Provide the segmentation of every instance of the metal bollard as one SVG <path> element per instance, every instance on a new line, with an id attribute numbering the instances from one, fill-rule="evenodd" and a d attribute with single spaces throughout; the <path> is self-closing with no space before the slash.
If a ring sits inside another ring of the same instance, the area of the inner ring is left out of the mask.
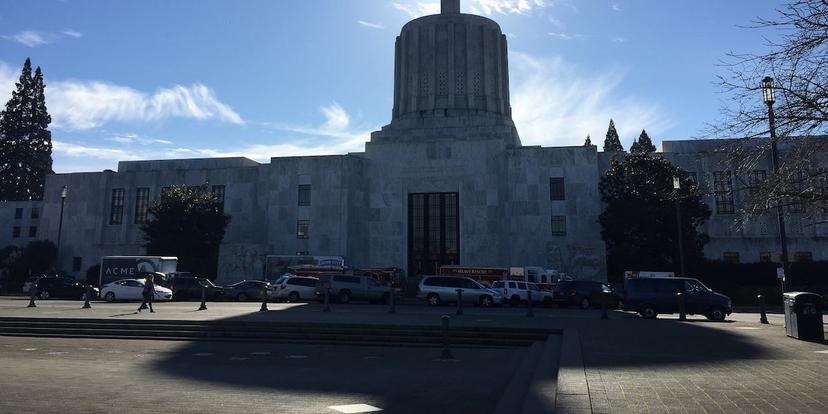
<path id="1" fill-rule="evenodd" d="M 331 312 L 330 304 L 329 302 L 330 292 L 330 288 L 326 288 L 324 292 L 324 305 L 323 312 L 327 312 L 325 313 Z"/>
<path id="2" fill-rule="evenodd" d="M 769 324 L 766 313 L 766 308 L 765 299 L 764 295 L 759 294 L 757 297 L 759 303 L 760 311 L 760 323 L 765 324 Z"/>
<path id="3" fill-rule="evenodd" d="M 444 315 L 440 318 L 442 319 L 443 337 L 443 349 L 441 355 L 441 359 L 448 360 L 454 359 L 450 348 L 449 331 L 449 322 L 450 318 L 448 315 Z"/>
<path id="4" fill-rule="evenodd" d="M 457 306 L 456 315 L 464 315 L 462 303 L 462 295 L 463 289 L 457 289 Z"/>
<path id="5" fill-rule="evenodd" d="M 395 301 L 394 294 L 394 290 L 393 286 L 389 286 L 389 295 L 390 307 L 388 313 L 391 314 L 396 314 Z"/>
<path id="6" fill-rule="evenodd" d="M 92 294 L 92 291 L 91 286 L 87 285 L 86 289 L 85 298 L 84 296 L 85 301 L 83 306 L 82 309 L 91 309 L 90 299 Z"/>
<path id="7" fill-rule="evenodd" d="M 34 286 L 33 285 L 30 289 L 30 301 L 27 307 L 32 308 L 37 306 L 35 302 L 36 300 L 36 294 L 37 294 L 36 290 Z"/>
<path id="8" fill-rule="evenodd" d="M 535 315 L 533 310 L 532 297 L 532 291 L 528 289 L 527 294 L 527 317 L 534 317 Z"/>
<path id="9" fill-rule="evenodd" d="M 684 294 L 682 292 L 678 292 L 677 295 L 678 304 L 679 310 L 679 320 L 681 321 L 685 321 L 686 319 L 685 298 Z"/>
<path id="10" fill-rule="evenodd" d="M 208 309 L 206 305 L 206 286 L 202 284 L 201 297 L 201 304 L 198 310 L 200 311 Z"/>
<path id="11" fill-rule="evenodd" d="M 267 294 L 268 290 L 267 289 L 267 285 L 263 286 L 262 296 L 263 295 L 261 307 L 259 311 L 262 312 L 266 312 L 268 311 L 267 298 L 268 300 Z"/>
<path id="12" fill-rule="evenodd" d="M 606 292 L 602 292 L 601 295 L 601 319 L 610 319 L 608 318 L 607 307 L 607 299 L 608 293 Z"/>

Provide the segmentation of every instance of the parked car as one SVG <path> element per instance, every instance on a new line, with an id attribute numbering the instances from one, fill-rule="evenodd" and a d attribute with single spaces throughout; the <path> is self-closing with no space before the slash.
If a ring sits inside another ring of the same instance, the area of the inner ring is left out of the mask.
<path id="1" fill-rule="evenodd" d="M 212 283 L 209 279 L 183 276 L 174 276 L 170 282 L 170 288 L 173 293 L 173 297 L 177 300 L 195 299 L 200 301 L 202 294 L 202 286 L 206 287 L 206 299 L 216 301 L 223 298 L 223 288 Z"/>
<path id="2" fill-rule="evenodd" d="M 101 296 L 108 302 L 113 302 L 117 300 L 143 300 L 143 292 L 145 284 L 145 279 L 123 279 L 104 285 L 101 291 Z M 172 290 L 155 284 L 154 289 L 154 301 L 167 301 L 172 300 L 173 296 Z"/>
<path id="3" fill-rule="evenodd" d="M 47 277 L 45 278 L 39 278 L 32 287 L 36 290 L 38 297 L 43 300 L 52 298 L 71 299 L 76 299 L 85 300 L 86 296 L 86 286 L 69 277 Z M 90 300 L 98 296 L 99 289 L 92 287 L 92 296 Z"/>
<path id="4" fill-rule="evenodd" d="M 501 291 L 504 298 L 504 302 L 507 302 L 513 306 L 519 306 L 520 304 L 528 302 L 528 293 L 531 289 L 532 295 L 532 300 L 533 304 L 541 304 L 549 306 L 553 303 L 554 294 L 550 291 L 545 291 L 540 289 L 536 283 L 508 280 L 506 281 L 496 281 L 492 283 L 491 289 Z"/>
<path id="5" fill-rule="evenodd" d="M 486 307 L 501 303 L 505 300 L 501 292 L 495 289 L 488 288 L 476 281 L 468 277 L 446 276 L 424 276 L 419 284 L 417 298 L 426 300 L 429 305 L 435 306 L 445 302 L 457 303 L 457 290 L 462 288 L 462 299 L 464 303 L 475 304 Z"/>
<path id="6" fill-rule="evenodd" d="M 245 280 L 224 287 L 223 292 L 224 297 L 228 299 L 234 299 L 241 302 L 252 300 L 257 300 L 261 301 L 264 288 L 266 287 L 267 291 L 267 298 L 269 299 L 273 297 L 274 291 L 273 287 L 270 283 L 259 280 Z"/>
<path id="7" fill-rule="evenodd" d="M 296 302 L 302 300 L 311 300 L 316 298 L 315 294 L 318 278 L 287 275 L 278 279 L 274 285 L 275 290 L 274 297 L 280 300 L 286 300 L 290 302 Z"/>
<path id="8" fill-rule="evenodd" d="M 335 275 L 321 275 L 316 283 L 314 294 L 320 301 L 324 300 L 325 289 L 330 288 L 331 300 L 340 303 L 348 303 L 354 300 L 362 300 L 370 302 L 386 302 L 390 299 L 391 289 L 389 286 L 381 284 L 375 279 L 369 276 L 363 276 L 334 274 Z M 399 296 L 400 292 L 398 288 L 393 290 L 395 296 Z"/>
<path id="9" fill-rule="evenodd" d="M 556 284 L 553 290 L 556 304 L 557 303 L 562 307 L 577 306 L 583 309 L 596 308 L 601 307 L 602 294 L 608 294 L 607 307 L 621 308 L 623 305 L 623 298 L 613 290 L 609 284 L 595 281 L 587 281 L 577 280 L 575 281 L 561 281 Z"/>
<path id="10" fill-rule="evenodd" d="M 729 297 L 715 292 L 710 289 L 697 279 L 691 278 L 639 278 L 626 280 L 625 285 L 626 294 L 625 301 L 625 309 L 635 311 L 645 318 L 654 319 L 661 313 L 675 313 L 679 312 L 677 296 L 678 292 L 684 293 L 685 301 L 685 310 L 688 315 L 701 314 L 712 320 L 722 321 L 732 313 L 732 303 Z"/>

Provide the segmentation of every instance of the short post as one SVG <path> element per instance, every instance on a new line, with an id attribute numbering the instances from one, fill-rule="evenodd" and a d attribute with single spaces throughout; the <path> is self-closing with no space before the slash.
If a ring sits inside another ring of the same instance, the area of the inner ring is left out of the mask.
<path id="1" fill-rule="evenodd" d="M 527 290 L 527 312 L 526 316 L 531 318 L 535 316 L 534 314 L 532 300 L 532 292 L 531 290 Z"/>
<path id="2" fill-rule="evenodd" d="M 759 294 L 757 297 L 759 303 L 760 313 L 760 323 L 765 324 L 769 324 L 766 313 L 766 308 L 765 299 L 764 295 Z"/>
<path id="3" fill-rule="evenodd" d="M 601 292 L 601 319 L 610 319 L 608 318 L 607 307 L 607 299 L 608 293 L 606 292 Z"/>
<path id="4" fill-rule="evenodd" d="M 390 307 L 388 313 L 391 314 L 396 314 L 395 302 L 394 293 L 394 287 L 389 285 L 389 295 Z"/>
<path id="5" fill-rule="evenodd" d="M 30 289 L 30 301 L 27 307 L 32 308 L 37 306 L 35 302 L 36 300 L 36 296 L 37 294 L 35 286 L 31 286 Z"/>
<path id="6" fill-rule="evenodd" d="M 457 306 L 456 315 L 464 315 L 462 301 L 462 295 L 463 289 L 457 289 Z"/>
<path id="7" fill-rule="evenodd" d="M 267 284 L 263 284 L 262 297 L 262 303 L 261 307 L 259 311 L 262 312 L 267 312 L 268 310 L 267 299 L 268 299 L 267 295 L 268 291 L 267 288 Z"/>
<path id="8" fill-rule="evenodd" d="M 454 359 L 450 348 L 449 331 L 449 324 L 450 318 L 448 315 L 444 315 L 440 318 L 442 319 L 443 337 L 443 349 L 441 355 L 441 359 L 448 360 Z"/>
<path id="9" fill-rule="evenodd" d="M 206 286 L 202 284 L 201 295 L 201 304 L 198 310 L 200 311 L 208 309 L 206 305 Z"/>
<path id="10" fill-rule="evenodd" d="M 324 305 L 323 312 L 327 313 L 331 312 L 330 303 L 329 304 L 330 294 L 330 287 L 325 287 L 324 292 Z"/>
<path id="11" fill-rule="evenodd" d="M 85 301 L 83 306 L 82 309 L 91 309 L 90 299 L 92 294 L 92 290 L 90 285 L 86 285 L 86 291 L 84 297 Z"/>
<path id="12" fill-rule="evenodd" d="M 685 321 L 686 319 L 685 298 L 683 293 L 678 291 L 677 296 L 679 311 L 679 320 L 681 321 Z"/>

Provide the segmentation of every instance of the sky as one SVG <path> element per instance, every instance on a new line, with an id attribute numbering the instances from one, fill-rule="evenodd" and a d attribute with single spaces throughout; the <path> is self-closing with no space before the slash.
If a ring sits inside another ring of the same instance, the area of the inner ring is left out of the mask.
<path id="1" fill-rule="evenodd" d="M 140 1 L 70 0 L 0 0 L 0 105 L 9 99 L 26 57 L 44 72 L 53 143 L 54 170 L 59 173 L 115 169 L 121 160 L 244 156 L 262 162 L 278 156 L 343 154 L 363 151 L 371 133 L 390 122 L 393 96 L 394 41 L 405 21 L 439 11 L 439 0 L 144 0 Z M 758 17 L 773 17 L 782 0 L 461 0 L 463 12 L 486 16 L 498 22 L 509 41 L 511 100 L 514 120 L 524 145 L 560 146 L 581 145 L 588 134 L 598 146 L 603 142 L 609 120 L 613 119 L 626 149 L 644 128 L 655 142 L 703 137 L 706 124 L 717 121 L 722 94 L 715 85 L 716 75 L 726 73 L 721 63 L 728 52 L 762 52 L 767 33 L 746 27 Z"/>

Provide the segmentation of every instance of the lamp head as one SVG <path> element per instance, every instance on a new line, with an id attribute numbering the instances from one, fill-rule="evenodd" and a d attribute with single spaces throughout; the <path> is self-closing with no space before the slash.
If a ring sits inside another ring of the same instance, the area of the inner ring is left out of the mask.
<path id="1" fill-rule="evenodd" d="M 763 93 L 763 99 L 766 104 L 771 105 L 775 103 L 775 90 L 774 79 L 771 77 L 765 77 L 762 81 L 761 85 Z"/>

